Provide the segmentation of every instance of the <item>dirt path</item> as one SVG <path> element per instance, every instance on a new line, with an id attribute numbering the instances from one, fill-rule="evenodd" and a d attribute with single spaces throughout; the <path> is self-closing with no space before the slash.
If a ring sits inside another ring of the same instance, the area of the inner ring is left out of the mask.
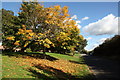
<path id="1" fill-rule="evenodd" d="M 84 57 L 86 63 L 90 68 L 94 75 L 96 76 L 97 80 L 120 80 L 120 66 L 118 62 L 112 61 L 105 59 L 93 56 L 87 55 L 83 55 L 85 54 L 81 55 Z"/>

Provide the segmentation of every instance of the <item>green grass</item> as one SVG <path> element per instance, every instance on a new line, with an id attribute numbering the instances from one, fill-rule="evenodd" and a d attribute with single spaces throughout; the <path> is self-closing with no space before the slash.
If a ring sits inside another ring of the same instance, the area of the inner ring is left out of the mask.
<path id="1" fill-rule="evenodd" d="M 84 61 L 82 57 L 80 59 L 80 54 L 75 54 L 74 56 L 70 56 L 62 54 L 50 53 L 46 53 L 46 54 L 59 59 L 69 60 L 78 62 L 83 63 L 83 61 Z"/>
<path id="2" fill-rule="evenodd" d="M 10 78 L 8 77 L 13 78 L 22 78 L 20 77 L 25 78 L 33 78 L 30 76 L 25 74 L 30 74 L 30 73 L 22 68 L 27 67 L 29 66 L 25 65 L 27 66 L 19 66 L 18 64 L 23 61 L 19 58 L 20 59 L 17 59 L 14 57 L 3 56 L 2 59 L 3 57 L 2 61 L 3 61 L 2 67 L 3 65 L 3 71 L 2 75 L 4 75 L 1 77 L 6 78 Z"/>
<path id="3" fill-rule="evenodd" d="M 51 61 L 44 59 L 37 58 L 37 59 L 34 57 L 30 58 L 24 58 L 24 56 L 29 56 L 27 55 L 25 55 L 17 53 L 7 53 L 7 55 L 2 55 L 2 59 L 3 63 L 2 61 L 3 65 L 2 63 L 3 69 L 2 76 L 3 80 L 5 78 L 34 78 L 32 79 L 38 78 L 38 80 L 62 80 L 60 79 L 65 80 L 78 80 L 76 79 L 85 80 L 92 80 L 94 77 L 90 72 L 87 65 L 84 64 L 84 62 L 83 58 L 79 57 L 79 56 L 77 53 L 74 57 L 66 55 L 53 53 L 45 53 L 51 57 L 55 58 L 58 60 Z M 65 72 L 63 71 L 66 69 L 69 71 L 70 70 L 75 70 L 78 72 L 74 73 L 76 72 L 70 73 Z M 28 55 L 35 55 L 36 57 L 36 54 L 38 55 L 37 56 L 42 53 L 28 53 L 30 54 Z M 68 65 L 64 67 L 66 67 L 67 68 L 64 69 L 58 69 L 61 67 L 63 68 L 64 63 L 66 65 Z M 35 66 L 30 66 L 31 64 L 35 64 Z M 9 54 L 12 54 L 12 56 L 9 56 Z M 61 60 L 65 62 L 58 61 Z M 24 62 L 24 66 L 23 64 Z M 71 61 L 73 62 L 70 62 Z M 54 66 L 55 65 L 57 66 Z M 76 67 L 77 66 L 79 67 Z M 71 78 L 73 79 L 70 79 Z M 68 68 L 67 67 L 68 66 Z"/>

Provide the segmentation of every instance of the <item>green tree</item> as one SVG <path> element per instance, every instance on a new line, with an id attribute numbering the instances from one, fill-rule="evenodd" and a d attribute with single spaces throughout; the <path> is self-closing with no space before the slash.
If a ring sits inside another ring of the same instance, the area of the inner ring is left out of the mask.
<path id="1" fill-rule="evenodd" d="M 15 35 L 16 37 L 15 33 L 17 33 L 17 32 L 20 27 L 19 24 L 20 26 L 19 19 L 16 15 L 15 17 L 13 12 L 8 10 L 2 9 L 2 35 L 3 33 L 2 38 L 2 42 L 5 49 L 8 49 L 13 50 L 15 46 L 16 45 L 13 45 L 15 41 Z"/>
<path id="2" fill-rule="evenodd" d="M 38 16 L 40 16 L 39 12 L 43 9 L 42 5 L 41 7 L 39 3 L 38 5 L 38 2 L 34 2 L 30 1 L 29 2 L 23 1 L 21 5 L 20 12 L 18 13 L 19 15 L 20 20 L 21 18 L 21 23 L 27 26 L 28 29 L 36 29 L 36 27 L 39 23 L 38 20 L 39 20 Z M 39 10 L 38 8 L 39 6 Z"/>

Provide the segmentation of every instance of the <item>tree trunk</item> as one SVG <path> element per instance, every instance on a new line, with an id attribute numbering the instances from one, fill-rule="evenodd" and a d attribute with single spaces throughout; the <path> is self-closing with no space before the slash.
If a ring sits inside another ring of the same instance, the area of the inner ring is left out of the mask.
<path id="1" fill-rule="evenodd" d="M 45 48 L 44 46 L 43 51 L 43 58 L 46 59 Z"/>
<path id="2" fill-rule="evenodd" d="M 30 43 L 25 47 L 20 50 L 20 52 L 25 52 L 23 51 L 27 49 L 28 48 L 29 48 L 30 45 L 33 44 L 34 41 L 30 41 L 32 42 Z"/>
<path id="3" fill-rule="evenodd" d="M 72 56 L 76 55 L 75 54 L 74 50 L 73 52 L 72 50 Z"/>

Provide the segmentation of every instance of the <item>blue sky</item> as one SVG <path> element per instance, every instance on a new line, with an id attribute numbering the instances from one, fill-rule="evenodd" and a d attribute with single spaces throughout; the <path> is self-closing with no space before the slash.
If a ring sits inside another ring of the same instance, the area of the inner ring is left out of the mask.
<path id="1" fill-rule="evenodd" d="M 74 20 L 79 21 L 78 25 L 81 26 L 80 30 L 82 35 L 88 40 L 88 44 L 85 49 L 90 50 L 97 46 L 97 45 L 101 43 L 107 38 L 112 37 L 115 33 L 116 35 L 116 27 L 114 28 L 112 27 L 116 26 L 116 22 L 117 22 L 116 18 L 118 17 L 118 3 L 116 2 L 43 2 L 45 3 L 41 3 L 44 4 L 46 8 L 47 7 L 55 5 L 61 5 L 62 7 L 64 6 L 68 6 L 69 10 L 69 13 Z M 3 2 L 2 5 L 2 7 L 8 10 L 11 10 L 16 13 L 14 14 L 17 15 L 17 14 L 20 10 L 19 11 L 20 5 L 22 3 L 18 2 Z M 104 31 L 99 31 L 102 30 Z M 78 19 L 75 19 L 76 18 Z M 104 23 L 105 22 L 107 23 Z M 95 30 L 97 31 L 94 31 Z"/>

